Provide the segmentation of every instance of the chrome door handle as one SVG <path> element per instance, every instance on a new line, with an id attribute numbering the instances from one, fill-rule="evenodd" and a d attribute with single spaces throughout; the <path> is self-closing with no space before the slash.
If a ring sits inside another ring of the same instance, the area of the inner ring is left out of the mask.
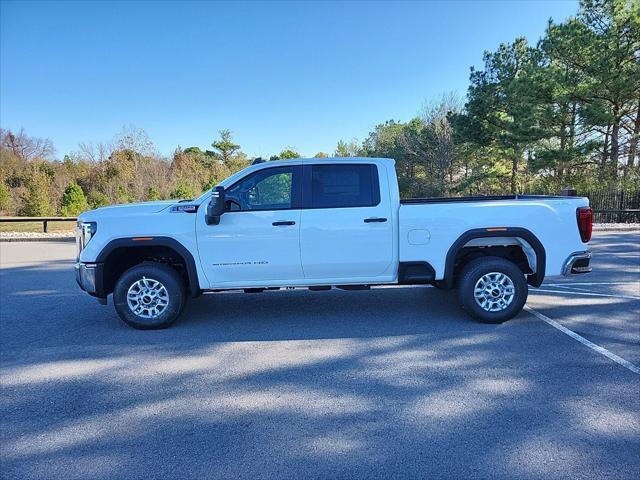
<path id="1" fill-rule="evenodd" d="M 277 221 L 272 223 L 273 226 L 286 226 L 295 225 L 295 221 Z"/>

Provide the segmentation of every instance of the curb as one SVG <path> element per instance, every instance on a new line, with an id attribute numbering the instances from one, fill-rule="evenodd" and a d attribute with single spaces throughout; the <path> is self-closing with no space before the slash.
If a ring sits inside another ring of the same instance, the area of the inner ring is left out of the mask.
<path id="1" fill-rule="evenodd" d="M 42 238 L 34 237 L 0 237 L 0 243 L 5 242 L 9 243 L 10 242 L 75 242 L 75 237 L 40 237 Z"/>

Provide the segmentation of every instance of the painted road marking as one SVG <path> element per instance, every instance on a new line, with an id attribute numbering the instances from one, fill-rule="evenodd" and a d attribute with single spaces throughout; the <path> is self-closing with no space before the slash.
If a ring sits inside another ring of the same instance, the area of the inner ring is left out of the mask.
<path id="1" fill-rule="evenodd" d="M 527 306 L 523 308 L 541 320 L 557 329 L 586 346 L 603 355 L 636 374 L 640 375 L 640 368 L 632 363 L 620 357 L 606 349 L 588 340 L 580 335 L 565 327 L 543 314 Z"/>
<path id="2" fill-rule="evenodd" d="M 537 293 L 541 292 L 546 293 L 553 293 L 567 295 L 577 295 L 590 296 L 607 297 L 629 299 L 636 300 L 640 300 L 640 297 L 622 295 L 606 294 L 601 293 L 581 292 L 565 290 L 556 290 L 542 289 L 538 288 L 536 289 L 530 290 L 530 293 Z"/>
<path id="3" fill-rule="evenodd" d="M 581 288 L 574 285 L 567 286 L 563 285 L 558 285 L 556 288 L 570 289 L 567 291 L 580 291 L 592 293 L 600 293 L 585 288 Z"/>
<path id="4" fill-rule="evenodd" d="M 578 282 L 556 283 L 545 283 L 544 286 L 550 286 L 554 287 L 565 286 L 586 286 L 609 285 L 629 285 L 640 284 L 640 282 L 635 282 Z"/>

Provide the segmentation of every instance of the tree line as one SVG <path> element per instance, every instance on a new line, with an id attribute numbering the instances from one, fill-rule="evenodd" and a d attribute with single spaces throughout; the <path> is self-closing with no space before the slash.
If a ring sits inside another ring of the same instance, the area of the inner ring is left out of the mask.
<path id="1" fill-rule="evenodd" d="M 364 140 L 339 141 L 332 153 L 319 152 L 314 156 L 357 156 L 394 157 L 403 197 L 511 193 L 554 193 L 570 185 L 581 191 L 597 189 L 640 189 L 640 2 L 636 0 L 581 0 L 579 13 L 561 24 L 550 21 L 543 37 L 533 46 L 522 37 L 484 53 L 482 69 L 471 69 L 468 91 L 464 99 L 449 93 L 423 107 L 419 115 L 406 122 L 391 120 L 378 124 Z M 57 160 L 50 140 L 31 137 L 24 131 L 0 130 L 0 213 L 14 215 L 75 215 L 83 210 L 109 204 L 168 198 L 193 198 L 252 162 L 227 130 L 221 130 L 209 149 L 177 147 L 169 159 L 158 154 L 144 130 L 126 127 L 110 144 L 80 144 L 77 150 Z M 268 159 L 272 161 L 302 156 L 295 149 L 287 148 Z"/>

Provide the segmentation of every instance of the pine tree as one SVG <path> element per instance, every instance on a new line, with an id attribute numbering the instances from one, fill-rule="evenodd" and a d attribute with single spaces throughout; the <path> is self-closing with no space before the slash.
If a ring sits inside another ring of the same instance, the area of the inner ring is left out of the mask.
<path id="1" fill-rule="evenodd" d="M 221 138 L 219 141 L 215 141 L 211 144 L 214 149 L 219 156 L 222 161 L 226 166 L 230 161 L 233 155 L 240 149 L 240 145 L 233 143 L 231 134 L 231 130 L 222 130 L 219 132 Z"/>
<path id="2" fill-rule="evenodd" d="M 75 183 L 71 183 L 66 188 L 62 196 L 61 209 L 61 214 L 64 216 L 76 216 L 84 211 L 88 210 L 89 206 L 87 200 L 81 187 Z"/>

